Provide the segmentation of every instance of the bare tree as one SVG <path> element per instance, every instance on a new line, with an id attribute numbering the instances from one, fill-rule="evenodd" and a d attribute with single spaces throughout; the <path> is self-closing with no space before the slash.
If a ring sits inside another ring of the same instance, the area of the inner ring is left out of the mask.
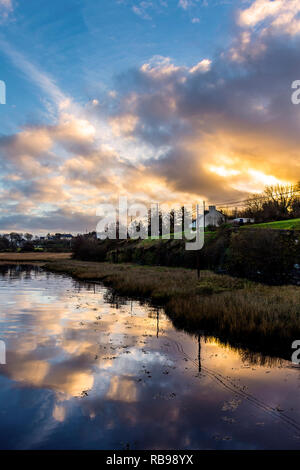
<path id="1" fill-rule="evenodd" d="M 266 186 L 262 194 L 253 194 L 246 202 L 243 214 L 246 217 L 253 217 L 258 221 L 268 221 L 288 218 L 294 216 L 294 211 L 299 205 L 298 201 L 299 201 L 298 195 L 300 191 L 300 182 L 295 185 L 274 185 Z"/>

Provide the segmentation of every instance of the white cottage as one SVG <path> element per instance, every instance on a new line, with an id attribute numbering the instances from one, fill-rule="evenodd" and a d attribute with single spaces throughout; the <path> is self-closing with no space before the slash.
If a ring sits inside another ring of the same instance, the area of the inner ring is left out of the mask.
<path id="1" fill-rule="evenodd" d="M 209 226 L 210 225 L 219 227 L 218 226 L 222 225 L 225 221 L 225 217 L 220 211 L 216 210 L 216 206 L 209 206 L 209 210 L 205 212 L 205 227 Z M 193 221 L 192 227 L 196 229 L 196 221 Z M 201 216 L 200 217 L 200 226 L 202 223 L 202 219 L 203 215 Z"/>

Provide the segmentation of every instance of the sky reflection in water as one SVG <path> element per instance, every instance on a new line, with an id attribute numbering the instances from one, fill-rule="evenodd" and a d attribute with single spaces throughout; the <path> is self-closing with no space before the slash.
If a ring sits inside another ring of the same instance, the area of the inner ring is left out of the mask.
<path id="1" fill-rule="evenodd" d="M 235 351 L 213 339 L 208 341 L 175 329 L 164 313 L 134 301 L 114 300 L 107 289 L 99 285 L 79 283 L 70 278 L 23 267 L 2 268 L 0 274 L 0 339 L 7 343 L 7 365 L 0 365 L 0 449 L 253 449 L 300 448 L 299 370 L 286 361 L 252 358 L 244 351 Z"/>

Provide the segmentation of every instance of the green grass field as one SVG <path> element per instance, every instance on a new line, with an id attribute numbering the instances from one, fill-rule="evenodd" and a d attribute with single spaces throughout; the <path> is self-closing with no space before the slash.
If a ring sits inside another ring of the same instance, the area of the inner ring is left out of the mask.
<path id="1" fill-rule="evenodd" d="M 295 219 L 285 220 L 258 224 L 248 225 L 242 228 L 262 228 L 271 229 L 292 230 L 300 230 L 300 218 Z"/>

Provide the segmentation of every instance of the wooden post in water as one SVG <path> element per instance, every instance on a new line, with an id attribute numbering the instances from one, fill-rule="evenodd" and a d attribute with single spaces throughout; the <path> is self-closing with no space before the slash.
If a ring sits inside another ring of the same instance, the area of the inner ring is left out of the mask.
<path id="1" fill-rule="evenodd" d="M 198 370 L 200 373 L 202 368 L 201 365 L 201 336 L 202 335 L 198 334 Z"/>

